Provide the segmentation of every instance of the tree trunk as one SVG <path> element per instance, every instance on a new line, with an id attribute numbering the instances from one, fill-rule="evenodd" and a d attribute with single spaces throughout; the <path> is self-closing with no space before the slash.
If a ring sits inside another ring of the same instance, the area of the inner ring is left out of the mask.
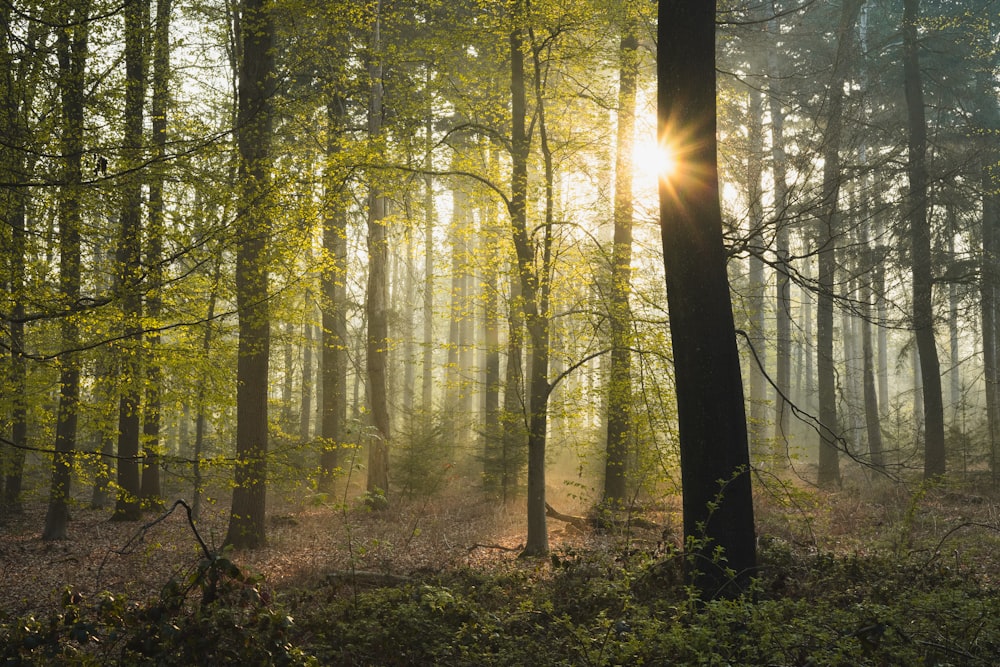
<path id="1" fill-rule="evenodd" d="M 775 406 L 773 459 L 777 468 L 784 468 L 788 461 L 788 440 L 791 409 L 786 399 L 791 396 L 791 305 L 789 265 L 789 222 L 786 217 L 788 203 L 787 160 L 784 148 L 784 115 L 781 84 L 783 77 L 775 43 L 768 51 L 768 97 L 771 120 L 771 149 L 774 196 L 776 271 L 775 334 L 776 342 L 775 358 L 776 362 L 775 383 L 777 387 Z M 777 16 L 769 22 L 769 31 L 774 41 L 780 38 L 780 28 Z"/>
<path id="2" fill-rule="evenodd" d="M 603 503 L 613 507 L 623 506 L 626 498 L 628 476 L 629 444 L 632 439 L 632 393 L 631 374 L 632 322 L 630 309 L 633 206 L 632 194 L 634 133 L 639 62 L 638 43 L 635 18 L 629 13 L 626 17 L 619 48 L 619 73 L 617 147 L 615 167 L 614 230 L 612 256 L 609 319 L 612 346 L 606 404 L 606 453 Z M 632 6 L 627 3 L 625 12 Z"/>
<path id="3" fill-rule="evenodd" d="M 239 331 L 237 372 L 237 407 L 235 483 L 230 518 L 225 543 L 236 548 L 256 548 L 266 545 L 266 489 L 267 479 L 269 356 L 270 352 L 269 273 L 267 264 L 268 242 L 271 227 L 269 203 L 272 121 L 272 100 L 275 76 L 273 38 L 274 31 L 271 3 L 266 0 L 244 0 L 239 24 L 242 43 L 242 60 L 239 66 L 239 101 L 236 140 L 239 153 L 241 200 L 245 208 L 237 221 L 238 243 L 236 262 L 236 290 Z"/>
<path id="4" fill-rule="evenodd" d="M 755 82 L 750 88 L 748 99 L 748 135 L 747 192 L 749 203 L 749 221 L 748 298 L 748 339 L 754 350 L 749 365 L 749 418 L 750 450 L 755 460 L 762 460 L 765 454 L 767 399 L 765 374 L 767 354 L 765 324 L 765 292 L 764 263 L 760 254 L 764 252 L 763 228 L 764 222 L 762 179 L 764 150 L 763 139 L 763 96 L 759 87 Z"/>
<path id="5" fill-rule="evenodd" d="M 705 597 L 737 594 L 748 584 L 756 563 L 753 504 L 751 494 L 746 418 L 738 351 L 727 275 L 718 182 L 716 124 L 715 1 L 659 2 L 658 41 L 658 124 L 661 144 L 666 143 L 681 157 L 674 175 L 660 180 L 660 214 L 677 399 L 685 538 L 694 547 L 687 574 Z M 720 549 L 726 560 L 721 563 L 716 555 Z"/>
<path id="6" fill-rule="evenodd" d="M 11 402 L 11 446 L 0 449 L 0 510 L 19 514 L 22 510 L 22 490 L 26 448 L 28 444 L 27 363 L 25 355 L 25 291 L 29 258 L 27 254 L 27 216 L 30 194 L 27 187 L 8 188 L 8 195 L 0 212 L 9 223 L 11 231 L 9 290 L 11 301 L 9 328 L 10 334 L 10 364 L 9 387 Z M 29 141 L 29 128 L 19 110 L 33 108 L 37 86 L 35 73 L 42 64 L 42 58 L 26 56 L 34 51 L 46 28 L 39 23 L 30 24 L 20 57 L 15 64 L 9 41 L 11 6 L 6 3 L 0 10 L 0 24 L 4 37 L 0 38 L 0 69 L 2 80 L 0 135 L 7 138 L 0 150 L 0 167 L 7 182 L 22 182 L 29 179 L 35 168 L 36 158 L 22 147 Z"/>
<path id="7" fill-rule="evenodd" d="M 125 90 L 122 207 L 116 260 L 118 269 L 116 285 L 124 328 L 120 349 L 122 354 L 118 430 L 118 496 L 113 518 L 117 520 L 138 520 L 141 516 L 141 484 L 139 459 L 141 420 L 140 409 L 142 385 L 142 286 L 141 247 L 142 181 L 141 175 L 142 151 L 143 107 L 145 92 L 145 58 L 143 43 L 147 20 L 148 2 L 138 0 L 125 6 Z"/>
<path id="8" fill-rule="evenodd" d="M 192 456 L 193 460 L 193 488 L 192 515 L 195 520 L 199 518 L 203 491 L 202 476 L 202 458 L 205 448 L 205 435 L 207 423 L 207 390 L 206 383 L 200 383 L 196 392 L 195 403 L 196 416 L 195 421 L 195 437 Z M 222 259 L 220 255 L 217 259 L 213 272 L 212 285 L 204 325 L 204 331 L 202 339 L 202 363 L 209 363 L 214 329 L 214 323 L 219 283 L 222 269 Z"/>
<path id="9" fill-rule="evenodd" d="M 62 107 L 62 127 L 61 148 L 64 185 L 59 189 L 59 206 L 60 292 L 63 307 L 71 309 L 79 302 L 81 283 L 81 233 L 82 159 L 84 148 L 85 64 L 88 50 L 89 2 L 83 1 L 67 8 L 62 17 L 64 25 L 73 27 L 58 31 L 56 48 L 59 68 L 59 84 Z M 73 452 L 75 448 L 80 384 L 79 326 L 74 317 L 63 317 L 60 323 L 63 351 L 60 361 L 59 398 L 55 436 L 55 449 L 48 507 L 42 536 L 43 540 L 67 539 L 68 532 Z"/>
<path id="10" fill-rule="evenodd" d="M 997 163 L 1000 156 L 1000 141 L 996 138 L 1000 132 L 1000 111 L 993 90 L 992 80 L 983 73 L 977 77 L 981 134 L 974 141 L 984 142 L 986 151 L 981 159 L 980 172 L 980 184 L 982 195 L 982 245 L 980 297 L 981 325 L 987 425 L 987 443 L 993 486 L 1000 486 L 1000 371 L 998 367 L 997 312 L 1000 307 L 1000 195 L 998 191 Z M 992 53 L 992 48 L 984 48 L 983 53 Z"/>
<path id="11" fill-rule="evenodd" d="M 863 0 L 844 0 L 838 30 L 838 41 L 833 71 L 829 88 L 827 128 L 824 138 L 824 153 L 822 217 L 819 224 L 817 332 L 817 362 L 819 415 L 821 426 L 819 433 L 819 461 L 818 484 L 824 487 L 840 485 L 839 448 L 840 440 L 836 400 L 836 371 L 834 361 L 834 282 L 836 267 L 836 248 L 841 216 L 839 208 L 841 173 L 840 162 L 843 98 L 843 91 L 853 47 L 854 28 Z"/>
<path id="12" fill-rule="evenodd" d="M 167 107 L 169 92 L 169 73 L 171 0 L 157 0 L 156 23 L 154 29 L 151 117 L 154 156 L 149 187 L 149 221 L 147 262 L 150 286 L 146 309 L 149 319 L 156 324 L 161 315 L 162 303 L 164 210 L 163 193 L 165 170 L 167 131 Z M 146 407 L 144 418 L 144 449 L 146 454 L 145 465 L 142 472 L 141 495 L 144 502 L 151 506 L 161 506 L 160 462 L 161 398 L 162 372 L 157 354 L 160 343 L 160 333 L 154 330 L 146 334 L 148 350 Z"/>
<path id="13" fill-rule="evenodd" d="M 528 164 L 531 137 L 527 133 L 527 104 L 524 53 L 525 32 L 521 26 L 527 9 L 523 1 L 516 4 L 515 26 L 510 35 L 512 120 L 511 193 L 509 208 L 525 324 L 530 339 L 529 378 L 527 384 L 528 477 L 527 486 L 527 536 L 523 556 L 543 555 L 549 550 L 545 512 L 545 455 L 547 422 L 549 326 L 545 310 L 543 279 L 547 257 L 543 257 L 541 270 L 535 264 L 535 248 L 530 239 L 527 228 Z M 551 193 L 550 171 L 546 169 L 546 192 Z M 544 118 L 539 117 L 538 124 L 544 126 Z M 551 197 L 547 197 L 547 206 L 551 204 Z M 552 232 L 546 228 L 546 238 Z"/>
<path id="14" fill-rule="evenodd" d="M 324 259 L 321 275 L 322 343 L 321 361 L 322 377 L 322 396 L 320 428 L 322 443 L 319 489 L 327 494 L 333 491 L 340 459 L 339 449 L 346 439 L 347 395 L 347 318 L 346 307 L 347 253 L 347 189 L 346 176 L 339 164 L 339 153 L 347 120 L 346 101 L 338 88 L 327 104 L 327 139 L 324 184 L 323 235 Z"/>
<path id="15" fill-rule="evenodd" d="M 946 470 L 942 389 L 933 318 L 931 232 L 928 211 L 926 152 L 926 125 L 921 74 L 918 54 L 917 25 L 919 18 L 919 0 L 904 0 L 903 43 L 904 89 L 907 107 L 908 129 L 908 148 L 907 171 L 909 185 L 907 218 L 910 224 L 913 292 L 913 324 L 919 353 L 924 413 L 924 475 L 927 479 L 943 476 Z"/>
<path id="16" fill-rule="evenodd" d="M 380 191 L 374 176 L 370 176 L 368 203 L 368 242 L 369 266 L 366 309 L 367 319 L 367 342 L 366 367 L 368 378 L 368 395 L 371 411 L 373 431 L 369 448 L 367 490 L 371 494 L 388 495 L 389 487 L 388 469 L 389 461 L 390 422 L 387 391 L 387 370 L 389 341 L 387 304 L 388 290 L 388 242 L 385 198 Z M 371 94 L 368 112 L 368 137 L 374 141 L 382 134 L 382 78 L 380 25 L 381 21 L 381 1 L 376 0 L 373 33 L 374 56 L 369 68 L 371 83 Z"/>

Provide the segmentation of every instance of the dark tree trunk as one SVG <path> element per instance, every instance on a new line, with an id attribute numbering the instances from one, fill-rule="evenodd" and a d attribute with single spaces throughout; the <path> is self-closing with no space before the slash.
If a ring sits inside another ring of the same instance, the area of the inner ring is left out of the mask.
<path id="1" fill-rule="evenodd" d="M 141 516 L 141 486 L 139 456 L 141 429 L 140 407 L 142 386 L 142 286 L 141 248 L 142 180 L 140 169 L 142 160 L 143 105 L 145 94 L 145 58 L 143 42 L 148 16 L 148 3 L 138 0 L 124 6 L 125 70 L 125 92 L 122 206 L 117 252 L 116 292 L 119 299 L 124 328 L 120 349 L 122 354 L 118 430 L 118 495 L 113 518 L 117 520 L 138 520 Z"/>
<path id="2" fill-rule="evenodd" d="M 11 301 L 9 326 L 10 356 L 9 388 L 11 400 L 10 426 L 12 446 L 0 448 L 0 510 L 19 514 L 22 510 L 22 489 L 26 447 L 28 443 L 27 366 L 25 354 L 25 291 L 28 261 L 27 250 L 27 213 L 30 195 L 26 187 L 9 188 L 0 213 L 9 224 L 11 231 L 9 290 Z M 29 140 L 29 129 L 20 110 L 32 108 L 36 94 L 35 73 L 42 64 L 42 58 L 27 56 L 35 50 L 45 27 L 35 22 L 29 28 L 20 58 L 16 62 L 7 36 L 13 34 L 10 29 L 11 5 L 5 4 L 0 10 L 0 29 L 5 37 L 0 37 L 0 88 L 2 92 L 0 134 L 7 138 L 0 150 L 0 167 L 7 182 L 25 182 L 34 171 L 36 158 L 21 147 Z"/>
<path id="3" fill-rule="evenodd" d="M 925 450 L 924 455 L 924 478 L 934 478 L 944 475 L 946 470 L 942 389 L 939 361 L 935 338 L 932 290 L 933 285 L 930 223 L 928 219 L 928 192 L 926 158 L 927 141 L 922 82 L 918 53 L 917 24 L 919 17 L 919 0 L 904 0 L 903 39 L 904 90 L 906 99 L 908 123 L 908 148 L 907 171 L 909 186 L 907 202 L 907 217 L 910 225 L 913 293 L 913 323 L 919 355 L 920 372 L 923 395 Z"/>
<path id="4" fill-rule="evenodd" d="M 984 68 L 984 72 L 977 79 L 979 102 L 979 123 L 982 133 L 974 139 L 986 148 L 980 164 L 980 183 L 982 194 L 982 247 L 980 297 L 983 361 L 987 426 L 987 442 L 993 486 L 1000 486 L 1000 370 L 998 364 L 997 312 L 1000 307 L 1000 192 L 997 185 L 999 180 L 997 166 L 1000 155 L 1000 142 L 997 137 L 1000 132 L 1000 109 L 993 91 L 992 80 L 984 73 L 992 70 Z M 991 43 L 983 52 L 992 53 Z"/>
<path id="5" fill-rule="evenodd" d="M 612 349 L 610 362 L 606 408 L 607 416 L 605 475 L 603 501 L 610 506 L 622 506 L 626 498 L 628 476 L 629 444 L 632 438 L 632 391 L 631 374 L 632 322 L 630 309 L 633 205 L 632 199 L 634 134 L 637 86 L 639 70 L 639 55 L 634 16 L 628 15 L 624 26 L 619 49 L 619 74 L 617 148 L 615 167 L 614 230 L 612 256 L 609 316 Z"/>
<path id="6" fill-rule="evenodd" d="M 660 215 L 676 387 L 683 495 L 684 535 L 695 546 L 687 574 L 705 597 L 739 593 L 749 581 L 756 563 L 753 504 L 751 494 L 746 418 L 738 351 L 727 275 L 718 182 L 716 126 L 715 2 L 661 0 L 659 4 L 658 39 L 658 123 L 661 142 L 671 145 L 680 159 L 674 175 L 660 181 Z M 725 563 L 715 557 L 718 549 L 724 554 Z"/>
<path id="7" fill-rule="evenodd" d="M 236 135 L 239 156 L 242 211 L 237 224 L 236 290 L 239 331 L 237 371 L 237 407 L 235 483 L 230 518 L 225 543 L 236 548 L 256 548 L 266 545 L 265 525 L 268 439 L 268 408 L 270 325 L 267 253 L 271 225 L 269 203 L 272 121 L 272 99 L 274 84 L 273 16 L 269 0 L 244 0 L 239 24 L 242 47 L 242 60 L 239 65 L 238 117 Z"/>
<path id="8" fill-rule="evenodd" d="M 64 24 L 73 27 L 58 31 L 57 50 L 62 116 L 61 152 L 64 184 L 59 190 L 59 208 L 60 290 L 63 306 L 73 308 L 79 301 L 81 285 L 81 191 L 84 130 L 85 64 L 88 50 L 89 2 L 81 2 L 68 8 L 63 16 Z M 48 507 L 42 536 L 43 540 L 67 539 L 68 531 L 73 452 L 75 448 L 80 389 L 79 326 L 73 317 L 63 317 L 61 321 L 62 353 L 59 382 L 59 402 L 56 424 L 53 469 Z"/>

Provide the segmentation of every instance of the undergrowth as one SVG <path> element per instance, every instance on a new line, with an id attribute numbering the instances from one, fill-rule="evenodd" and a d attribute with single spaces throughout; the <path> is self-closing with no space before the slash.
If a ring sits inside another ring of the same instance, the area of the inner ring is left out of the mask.
<path id="1" fill-rule="evenodd" d="M 595 541 L 593 547 L 562 547 L 543 559 L 498 558 L 488 562 L 402 576 L 389 571 L 338 570 L 335 577 L 313 572 L 275 586 L 239 563 L 238 555 L 209 548 L 190 521 L 200 557 L 154 593 L 134 600 L 119 592 L 85 593 L 67 586 L 53 610 L 20 616 L 0 610 L 0 663 L 7 665 L 225 665 L 645 665 L 996 665 L 1000 654 L 1000 594 L 996 582 L 995 549 L 999 540 L 990 503 L 965 496 L 953 500 L 950 490 L 921 491 L 901 501 L 847 502 L 834 511 L 767 512 L 759 523 L 759 564 L 747 593 L 734 599 L 703 601 L 686 584 L 681 570 L 684 557 L 674 542 Z M 835 542 L 817 542 L 816 534 L 833 535 Z M 974 507 L 981 516 L 966 515 Z"/>
<path id="2" fill-rule="evenodd" d="M 751 665 L 994 665 L 1000 652 L 1000 596 L 987 578 L 935 561 L 890 556 L 801 553 L 780 540 L 761 544 L 761 565 L 751 591 L 738 599 L 701 602 L 681 582 L 678 554 L 669 552 L 616 554 L 605 551 L 562 551 L 545 561 L 513 563 L 491 569 L 456 569 L 440 575 L 379 586 L 340 580 L 307 587 L 291 587 L 271 597 L 260 579 L 246 574 L 227 558 L 206 559 L 185 581 L 170 581 L 156 599 L 132 602 L 107 593 L 86 601 L 69 589 L 64 592 L 61 609 L 46 618 L 0 618 L 0 643 L 5 664 L 90 664 L 459 665 L 609 665 L 630 664 Z"/>

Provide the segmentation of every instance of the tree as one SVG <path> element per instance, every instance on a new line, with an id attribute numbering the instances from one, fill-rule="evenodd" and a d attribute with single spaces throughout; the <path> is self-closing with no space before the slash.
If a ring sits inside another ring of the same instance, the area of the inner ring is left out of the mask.
<path id="1" fill-rule="evenodd" d="M 159 455 L 162 417 L 162 393 L 163 373 L 158 357 L 161 335 L 156 327 L 162 314 L 163 250 L 165 227 L 165 206 L 163 196 L 166 177 L 167 135 L 167 110 L 169 93 L 171 0 L 157 0 L 155 25 L 153 30 L 151 124 L 154 156 L 149 183 L 149 214 L 146 263 L 149 276 L 150 288 L 146 310 L 155 330 L 146 335 L 148 347 L 147 380 L 143 432 L 146 457 L 142 473 L 141 494 L 143 501 L 154 506 L 162 504 L 161 496 Z"/>
<path id="2" fill-rule="evenodd" d="M 776 387 L 774 431 L 774 462 L 779 467 L 784 467 L 788 460 L 788 444 L 791 406 L 787 403 L 791 390 L 791 333 L 792 315 L 791 311 L 790 238 L 788 215 L 788 186 L 784 131 L 785 117 L 782 96 L 782 86 L 783 74 L 775 46 L 768 47 L 767 60 L 768 65 L 767 78 L 768 104 L 771 120 L 771 155 L 775 225 L 776 283 L 775 315 L 776 361 Z M 769 22 L 768 31 L 774 40 L 780 38 L 781 30 L 777 9 L 773 0 L 771 5 L 774 16 Z"/>
<path id="3" fill-rule="evenodd" d="M 58 31 L 57 50 L 61 104 L 61 160 L 63 184 L 59 192 L 59 279 L 61 306 L 64 310 L 60 325 L 63 350 L 60 361 L 59 394 L 52 476 L 48 507 L 42 535 L 42 540 L 58 540 L 68 538 L 69 508 L 73 453 L 76 443 L 80 385 L 80 328 L 72 310 L 79 302 L 81 286 L 82 164 L 84 150 L 85 68 L 88 50 L 90 2 L 82 1 L 78 3 L 67 3 L 60 15 L 63 25 L 73 27 Z"/>
<path id="4" fill-rule="evenodd" d="M 632 155 L 634 144 L 637 82 L 639 71 L 639 59 L 635 9 L 633 3 L 627 1 L 622 8 L 624 18 L 619 50 L 618 122 L 616 148 L 614 218 L 609 314 L 612 347 L 608 383 L 605 475 L 603 497 L 605 503 L 618 506 L 626 500 L 628 445 L 632 437 L 631 331 L 632 327 L 630 308 L 633 206 L 633 173 Z"/>
<path id="5" fill-rule="evenodd" d="M 141 361 L 142 353 L 141 241 L 142 231 L 142 145 L 143 111 L 146 86 L 144 36 L 148 23 L 148 1 L 136 0 L 124 6 L 125 69 L 124 142 L 123 161 L 125 168 L 122 189 L 122 205 L 116 262 L 117 266 L 116 284 L 124 329 L 120 346 L 122 383 L 119 401 L 118 436 L 118 495 L 114 516 L 116 520 L 137 520 L 141 514 L 141 483 L 139 463 L 141 390 L 143 382 Z"/>
<path id="6" fill-rule="evenodd" d="M 370 173 L 368 201 L 368 239 L 369 267 L 366 310 L 368 327 L 366 342 L 366 367 L 368 378 L 368 397 L 371 410 L 373 431 L 368 461 L 367 491 L 371 494 L 389 495 L 389 458 L 390 424 L 387 385 L 388 349 L 390 345 L 388 323 L 388 238 L 386 207 L 387 202 L 375 175 Z M 368 111 L 368 135 L 371 142 L 376 145 L 382 140 L 383 90 L 383 75 L 381 33 L 381 1 L 376 0 L 372 25 L 372 51 L 369 64 L 370 92 Z"/>
<path id="7" fill-rule="evenodd" d="M 236 469 L 231 512 L 225 543 L 238 548 L 255 548 L 266 544 L 265 520 L 268 438 L 268 406 L 270 331 L 267 248 L 271 225 L 269 208 L 272 122 L 272 97 L 274 89 L 273 4 L 267 0 L 244 0 L 238 25 L 242 43 L 239 71 L 238 119 L 235 130 L 239 157 L 239 179 L 243 209 L 237 214 L 238 244 L 236 270 L 237 307 L 239 322 L 236 411 Z"/>
<path id="8" fill-rule="evenodd" d="M 944 422 L 940 367 L 935 338 L 932 292 L 933 278 L 930 224 L 928 218 L 927 168 L 926 163 L 927 142 L 923 90 L 918 50 L 919 0 L 904 0 L 903 42 L 904 91 L 906 100 L 908 137 L 907 146 L 907 173 L 909 185 L 907 200 L 907 217 L 910 229 L 913 296 L 913 325 L 919 354 L 921 383 L 923 390 L 925 451 L 924 460 L 924 477 L 931 478 L 943 476 L 946 470 L 945 459 Z"/>
<path id="9" fill-rule="evenodd" d="M 818 248 L 817 363 L 819 391 L 819 460 L 818 483 L 822 486 L 840 485 L 836 384 L 833 347 L 834 335 L 834 281 L 836 269 L 836 247 L 841 233 L 840 186 L 842 178 L 840 162 L 844 91 L 853 43 L 853 31 L 863 0 L 845 0 L 842 6 L 837 33 L 837 45 L 828 93 L 827 127 L 823 138 L 824 154 L 822 197 L 822 212 L 818 232 Z"/>
<path id="10" fill-rule="evenodd" d="M 688 574 L 704 595 L 735 594 L 749 579 L 756 557 L 745 408 L 723 240 L 718 178 L 716 124 L 715 2 L 659 0 L 657 110 L 660 141 L 674 153 L 678 165 L 673 175 L 660 181 L 660 215 L 677 398 L 685 538 L 694 554 Z M 715 555 L 721 550 L 724 563 Z"/>
<path id="11" fill-rule="evenodd" d="M 5 189 L 5 195 L 0 200 L 0 213 L 10 229 L 9 276 L 9 293 L 11 304 L 9 316 L 10 358 L 9 382 L 11 443 L 0 451 L 0 508 L 16 514 L 22 510 L 22 490 L 26 448 L 28 444 L 28 367 L 25 347 L 26 283 L 29 260 L 27 214 L 31 197 L 26 184 L 34 170 L 37 157 L 27 149 L 30 141 L 29 110 L 33 108 L 38 86 L 38 73 L 43 63 L 42 57 L 27 57 L 36 51 L 48 28 L 40 22 L 31 23 L 20 52 L 15 48 L 11 26 L 11 4 L 6 4 L 0 11 L 0 28 L 4 36 L 0 41 L 0 91 L 4 101 L 0 106 L 0 135 L 7 138 L 0 149 L 0 178 L 15 185 Z"/>

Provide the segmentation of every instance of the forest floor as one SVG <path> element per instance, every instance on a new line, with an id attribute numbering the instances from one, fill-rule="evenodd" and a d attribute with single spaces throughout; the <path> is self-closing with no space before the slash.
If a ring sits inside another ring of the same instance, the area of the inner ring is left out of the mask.
<path id="1" fill-rule="evenodd" d="M 357 500 L 336 506 L 317 501 L 273 501 L 268 518 L 268 547 L 228 555 L 243 573 L 259 575 L 266 600 L 300 600 L 310 592 L 326 590 L 324 604 L 340 596 L 336 590 L 369 590 L 415 582 L 437 582 L 472 571 L 490 577 L 516 576 L 552 582 L 568 562 L 581 563 L 584 554 L 603 554 L 604 563 L 630 562 L 628 554 L 647 554 L 647 564 L 678 550 L 679 498 L 671 498 L 646 508 L 640 522 L 602 533 L 550 517 L 551 559 L 517 559 L 524 537 L 523 501 L 508 505 L 479 499 L 471 489 L 457 489 L 440 497 L 396 503 L 386 510 L 373 511 Z M 856 593 L 882 576 L 908 578 L 921 571 L 938 578 L 926 584 L 932 591 L 946 575 L 976 582 L 968 600 L 995 599 L 1000 582 L 1000 496 L 959 486 L 900 485 L 881 482 L 848 483 L 838 492 L 821 492 L 803 485 L 759 479 L 755 497 L 764 596 L 778 601 L 824 595 L 841 586 L 836 604 L 866 615 L 880 588 L 869 599 Z M 105 590 L 140 605 L 156 605 L 169 581 L 188 581 L 204 564 L 204 553 L 182 506 L 169 513 L 148 513 L 145 522 L 110 522 L 108 510 L 73 509 L 69 540 L 46 543 L 39 538 L 46 508 L 38 503 L 28 503 L 23 514 L 5 518 L 0 527 L 0 620 L 44 616 L 66 605 L 67 587 L 82 600 L 96 600 Z M 209 505 L 196 525 L 199 536 L 215 555 L 226 530 L 229 508 L 222 502 Z M 860 574 L 856 564 L 861 560 L 910 568 L 881 574 Z M 815 570 L 834 562 L 825 557 L 849 562 L 824 580 Z M 585 508 L 560 496 L 553 503 L 566 503 L 558 511 L 584 514 Z M 983 638 L 978 635 L 958 649 L 972 655 Z M 880 614 L 905 618 L 906 607 L 893 611 L 887 605 Z M 1000 636 L 987 638 L 1000 656 Z M 962 607 L 979 619 L 979 607 Z M 486 616 L 500 624 L 499 610 Z M 290 613 L 309 615 L 308 609 L 291 609 Z M 958 603 L 941 598 L 945 608 Z M 807 664 L 794 658 L 787 664 Z M 683 592 L 668 596 L 680 600 Z"/>
<path id="2" fill-rule="evenodd" d="M 506 505 L 477 498 L 473 491 L 444 497 L 402 502 L 382 511 L 371 510 L 358 500 L 339 506 L 293 503 L 283 499 L 271 504 L 267 521 L 268 547 L 234 554 L 231 559 L 248 572 L 262 575 L 270 588 L 307 586 L 358 571 L 371 580 L 374 574 L 399 577 L 423 576 L 461 567 L 483 567 L 516 560 L 524 541 L 525 519 L 523 501 Z M 142 522 L 109 521 L 109 510 L 93 510 L 81 504 L 71 511 L 70 539 L 47 542 L 40 539 L 46 508 L 39 502 L 27 504 L 22 514 L 9 517 L 0 526 L 0 612 L 15 616 L 41 613 L 59 606 L 63 590 L 69 587 L 87 599 L 102 591 L 124 594 L 130 599 L 143 600 L 156 596 L 169 580 L 186 578 L 205 556 L 183 507 L 148 513 Z M 597 535 L 565 522 L 549 519 L 549 533 L 552 549 L 609 549 L 625 540 L 625 535 Z M 226 533 L 229 505 L 219 502 L 204 508 L 195 528 L 211 552 L 217 552 Z M 635 547 L 654 549 L 664 530 L 647 527 L 629 529 L 627 540 Z"/>

